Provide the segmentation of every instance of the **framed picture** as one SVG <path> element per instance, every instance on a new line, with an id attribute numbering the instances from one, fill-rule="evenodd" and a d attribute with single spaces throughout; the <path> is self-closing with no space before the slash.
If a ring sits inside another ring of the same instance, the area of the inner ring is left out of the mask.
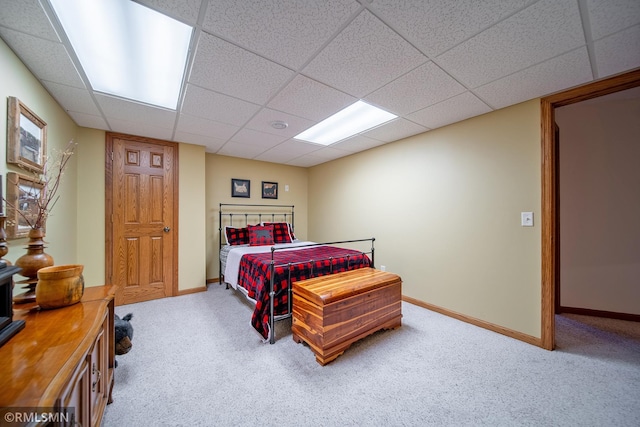
<path id="1" fill-rule="evenodd" d="M 250 180 L 242 179 L 231 179 L 231 193 L 232 197 L 237 197 L 250 198 Z"/>
<path id="2" fill-rule="evenodd" d="M 278 183 L 272 182 L 267 182 L 263 181 L 262 184 L 262 198 L 265 199 L 277 199 L 278 197 Z"/>
<path id="3" fill-rule="evenodd" d="M 8 104 L 7 137 L 7 163 L 16 164 L 26 169 L 39 173 L 43 172 L 46 153 L 46 123 L 15 97 L 8 97 Z"/>
<path id="4" fill-rule="evenodd" d="M 32 178 L 18 174 L 14 172 L 7 172 L 6 202 L 7 219 L 6 222 L 6 230 L 7 238 L 21 238 L 27 236 L 31 227 L 24 217 L 35 219 L 38 214 L 38 201 L 43 195 L 43 184 L 36 182 Z"/>

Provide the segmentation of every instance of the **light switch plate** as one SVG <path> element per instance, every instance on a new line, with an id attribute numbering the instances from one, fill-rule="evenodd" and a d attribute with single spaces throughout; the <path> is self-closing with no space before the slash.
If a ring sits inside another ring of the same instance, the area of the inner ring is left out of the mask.
<path id="1" fill-rule="evenodd" d="M 521 225 L 527 227 L 531 227 L 534 225 L 533 218 L 533 212 L 521 212 Z"/>

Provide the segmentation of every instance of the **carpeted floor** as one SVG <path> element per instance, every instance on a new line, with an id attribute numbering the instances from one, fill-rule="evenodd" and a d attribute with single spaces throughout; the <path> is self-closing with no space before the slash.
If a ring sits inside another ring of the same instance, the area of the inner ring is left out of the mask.
<path id="1" fill-rule="evenodd" d="M 575 316 L 558 316 L 556 322 L 557 350 L 550 352 L 403 302 L 403 325 L 399 330 L 379 332 L 357 343 L 328 366 L 319 366 L 308 346 L 292 342 L 289 320 L 277 323 L 278 342 L 264 345 L 249 323 L 252 308 L 235 292 L 213 283 L 206 292 L 118 307 L 116 314 L 133 313 L 134 343 L 131 353 L 118 357 L 119 365 L 115 373 L 114 403 L 108 405 L 102 425 L 109 426 L 428 426 L 640 426 L 640 323 Z"/>

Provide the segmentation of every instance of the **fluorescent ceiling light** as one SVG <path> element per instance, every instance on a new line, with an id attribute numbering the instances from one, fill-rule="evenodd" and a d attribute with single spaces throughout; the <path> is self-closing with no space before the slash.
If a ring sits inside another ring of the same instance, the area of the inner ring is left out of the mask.
<path id="1" fill-rule="evenodd" d="M 362 101 L 358 101 L 353 104 L 297 135 L 293 138 L 324 145 L 329 145 L 370 129 L 396 118 L 397 116 L 366 103 Z"/>
<path id="2" fill-rule="evenodd" d="M 191 27 L 130 0 L 49 0 L 94 90 L 113 95 L 171 109 L 176 109 L 185 68 L 192 31 Z"/>

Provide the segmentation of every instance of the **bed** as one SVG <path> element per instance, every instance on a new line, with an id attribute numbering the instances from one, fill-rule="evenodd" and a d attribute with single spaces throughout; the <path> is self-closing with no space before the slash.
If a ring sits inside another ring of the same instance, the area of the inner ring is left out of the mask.
<path id="1" fill-rule="evenodd" d="M 294 220 L 294 205 L 225 204 L 220 203 L 219 216 L 220 256 L 220 275 L 219 282 L 238 291 L 255 305 L 250 323 L 265 342 L 275 343 L 275 322 L 292 316 L 292 297 L 291 284 L 295 281 L 367 267 L 374 267 L 374 238 L 326 242 L 321 243 L 301 240 L 295 237 Z"/>

